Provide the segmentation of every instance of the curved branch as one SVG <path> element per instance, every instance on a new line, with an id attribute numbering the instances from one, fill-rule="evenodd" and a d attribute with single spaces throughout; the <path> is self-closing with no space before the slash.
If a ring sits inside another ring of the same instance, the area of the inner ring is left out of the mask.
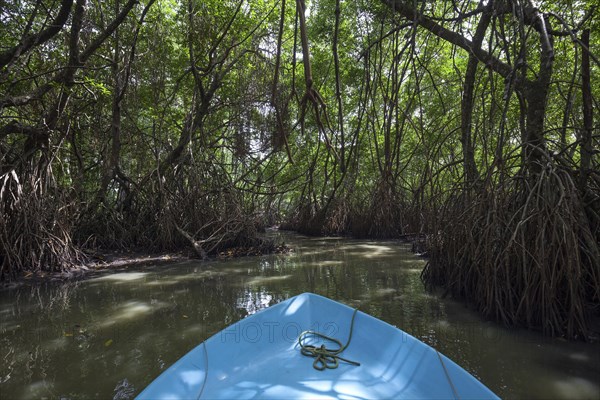
<path id="1" fill-rule="evenodd" d="M 41 99 L 46 94 L 57 84 L 62 84 L 67 82 L 74 74 L 76 69 L 84 66 L 87 61 L 104 42 L 116 29 L 123 21 L 134 6 L 139 0 L 129 0 L 121 11 L 106 29 L 97 36 L 91 44 L 80 53 L 77 51 L 79 55 L 78 60 L 74 60 L 77 54 L 73 54 L 74 58 L 69 61 L 77 61 L 75 65 L 70 65 L 66 68 L 62 69 L 53 77 L 50 80 L 28 94 L 19 96 L 0 98 L 0 111 L 6 107 L 19 107 Z"/>
<path id="2" fill-rule="evenodd" d="M 577 43 L 590 58 L 592 60 L 600 67 L 600 62 L 596 56 L 590 51 L 589 46 L 585 44 L 582 40 L 577 37 L 576 33 L 576 29 L 571 29 L 563 18 L 556 14 L 552 12 L 548 12 L 547 15 L 556 18 L 562 24 L 564 28 L 566 33 L 572 38 L 573 42 Z M 593 11 L 596 8 L 592 8 Z"/>
<path id="3" fill-rule="evenodd" d="M 429 17 L 425 16 L 413 8 L 405 2 L 400 0 L 382 0 L 382 2 L 395 12 L 398 13 L 409 20 L 414 21 L 419 25 L 441 38 L 466 50 L 489 68 L 499 74 L 504 78 L 508 78 L 512 72 L 512 67 L 483 49 L 472 42 L 463 36 L 442 26 Z"/>
<path id="4" fill-rule="evenodd" d="M 0 53 L 0 68 L 4 67 L 34 47 L 44 43 L 60 32 L 68 19 L 72 8 L 73 0 L 62 0 L 61 7 L 56 17 L 47 28 L 36 34 L 28 35 L 23 38 L 20 43 L 12 48 Z"/>
<path id="5" fill-rule="evenodd" d="M 89 58 L 104 42 L 116 29 L 124 20 L 133 7 L 138 3 L 138 0 L 129 0 L 120 12 L 106 29 L 96 37 L 94 41 L 81 53 L 80 59 L 81 63 L 85 63 Z"/>

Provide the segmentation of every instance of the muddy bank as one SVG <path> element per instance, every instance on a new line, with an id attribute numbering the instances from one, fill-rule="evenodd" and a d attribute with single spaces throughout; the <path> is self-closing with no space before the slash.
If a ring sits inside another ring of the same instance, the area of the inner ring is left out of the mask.
<path id="1" fill-rule="evenodd" d="M 40 271 L 27 273 L 17 277 L 11 281 L 0 282 L 0 289 L 17 287 L 22 285 L 39 284 L 50 282 L 65 281 L 85 279 L 105 273 L 119 271 L 144 265 L 153 266 L 191 260 L 202 261 L 193 251 L 187 249 L 182 251 L 174 252 L 150 253 L 142 250 L 136 251 L 91 253 L 87 254 L 87 261 L 81 265 L 75 266 L 65 271 L 55 272 Z M 292 248 L 284 244 L 273 245 L 258 247 L 235 247 L 218 253 L 203 260 L 225 260 L 235 258 L 251 256 L 259 256 L 269 254 L 281 254 L 291 252 Z"/>

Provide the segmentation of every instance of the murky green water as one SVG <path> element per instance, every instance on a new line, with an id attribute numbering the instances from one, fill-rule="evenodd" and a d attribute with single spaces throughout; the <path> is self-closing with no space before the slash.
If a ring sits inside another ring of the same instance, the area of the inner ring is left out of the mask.
<path id="1" fill-rule="evenodd" d="M 527 331 L 506 329 L 484 320 L 461 304 L 426 293 L 418 279 L 425 262 L 411 254 L 405 245 L 389 241 L 365 241 L 331 238 L 309 238 L 287 235 L 284 239 L 296 250 L 291 254 L 239 259 L 230 261 L 187 262 L 170 265 L 141 267 L 77 282 L 28 287 L 0 291 L 0 398 L 105 398 L 125 399 L 134 397 L 156 376 L 198 343 L 241 318 L 299 293 L 310 291 L 347 303 L 388 322 L 434 346 L 480 379 L 503 398 L 600 398 L 600 344 L 573 343 L 548 339 Z"/>

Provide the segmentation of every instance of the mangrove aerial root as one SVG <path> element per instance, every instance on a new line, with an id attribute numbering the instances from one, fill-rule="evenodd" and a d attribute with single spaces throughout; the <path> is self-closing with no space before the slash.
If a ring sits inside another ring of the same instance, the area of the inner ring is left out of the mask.
<path id="1" fill-rule="evenodd" d="M 436 232 L 431 243 L 431 258 L 421 277 L 428 286 L 443 286 L 454 295 L 468 299 L 486 316 L 499 320 L 510 326 L 522 326 L 540 330 L 549 335 L 585 339 L 588 335 L 590 315 L 599 311 L 600 297 L 600 249 L 594 234 L 598 228 L 586 217 L 585 208 L 571 173 L 550 162 L 535 176 L 516 176 L 503 186 L 480 189 L 476 196 L 456 196 L 448 201 L 441 217 L 443 228 Z"/>

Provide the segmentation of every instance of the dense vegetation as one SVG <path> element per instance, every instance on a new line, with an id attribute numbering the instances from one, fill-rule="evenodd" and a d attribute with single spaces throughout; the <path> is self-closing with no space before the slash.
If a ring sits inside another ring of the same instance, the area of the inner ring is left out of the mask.
<path id="1" fill-rule="evenodd" d="M 509 324 L 541 329 L 547 334 L 586 338 L 591 316 L 600 313 L 600 126 L 598 122 L 600 19 L 592 1 L 534 2 L 530 0 L 343 2 L 339 0 L 286 1 L 114 0 L 95 2 L 84 0 L 9 0 L 0 4 L 0 279 L 10 279 L 27 272 L 64 270 L 83 261 L 88 250 L 130 248 L 173 250 L 192 245 L 202 257 L 232 246 L 261 246 L 257 233 L 265 225 L 281 222 L 294 229 L 311 234 L 350 234 L 361 237 L 409 237 L 424 241 L 431 259 L 422 276 L 427 285 L 442 285 L 452 294 L 467 298 L 485 315 Z"/>

